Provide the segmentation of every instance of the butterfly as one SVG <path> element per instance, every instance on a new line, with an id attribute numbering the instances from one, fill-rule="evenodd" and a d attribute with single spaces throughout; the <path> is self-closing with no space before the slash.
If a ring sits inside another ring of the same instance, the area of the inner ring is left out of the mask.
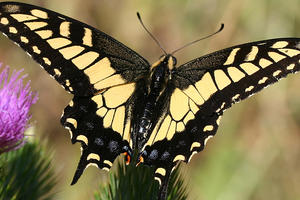
<path id="1" fill-rule="evenodd" d="M 234 104 L 248 97 L 289 74 L 299 71 L 300 51 L 300 38 L 286 38 L 274 39 L 243 44 L 218 51 L 192 60 L 180 66 L 176 66 L 176 58 L 171 54 L 164 54 L 158 61 L 151 65 L 148 61 L 132 50 L 110 36 L 84 23 L 47 9 L 32 5 L 14 2 L 0 2 L 0 31 L 26 51 L 37 62 L 67 91 L 75 96 L 64 110 L 61 120 L 62 125 L 69 130 L 73 144 L 77 142 L 81 144 L 82 153 L 72 183 L 76 183 L 86 168 L 91 165 L 107 171 L 112 167 L 114 161 L 120 154 L 124 154 L 127 162 L 135 162 L 155 167 L 155 178 L 161 185 L 161 193 L 166 193 L 166 186 L 170 175 L 178 162 L 182 161 L 188 163 L 195 154 L 203 150 L 207 142 L 217 131 L 223 112 Z M 137 160 L 132 159 L 137 152 Z"/>

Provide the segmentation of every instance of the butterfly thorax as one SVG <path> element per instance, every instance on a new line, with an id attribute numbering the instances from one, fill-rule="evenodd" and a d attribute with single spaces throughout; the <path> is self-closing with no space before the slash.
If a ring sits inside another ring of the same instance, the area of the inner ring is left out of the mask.
<path id="1" fill-rule="evenodd" d="M 146 99 L 144 108 L 141 112 L 139 123 L 137 123 L 138 128 L 136 129 L 137 133 L 133 135 L 137 138 L 134 138 L 135 144 L 135 148 L 140 152 L 144 145 L 148 140 L 151 134 L 151 130 L 153 129 L 154 112 L 157 108 L 157 102 L 160 96 L 166 88 L 167 82 L 170 76 L 171 69 L 173 69 L 175 62 L 174 63 L 175 57 L 169 55 L 164 56 L 157 62 L 152 65 L 152 69 L 150 77 L 148 89 L 148 93 Z"/>

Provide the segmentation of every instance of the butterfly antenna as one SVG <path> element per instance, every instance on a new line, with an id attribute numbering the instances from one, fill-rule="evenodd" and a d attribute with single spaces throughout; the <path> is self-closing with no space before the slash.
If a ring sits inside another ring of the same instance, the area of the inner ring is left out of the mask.
<path id="1" fill-rule="evenodd" d="M 137 16 L 141 24 L 146 31 L 150 36 L 156 43 L 164 53 L 166 56 L 167 54 L 167 53 L 164 49 L 160 43 L 153 35 L 145 26 L 143 22 L 139 13 L 140 12 L 137 12 Z"/>
<path id="2" fill-rule="evenodd" d="M 200 41 L 210 37 L 222 31 L 224 27 L 224 25 L 222 22 L 221 26 L 218 31 L 215 32 L 209 35 L 202 38 L 196 40 L 189 43 L 188 43 L 172 52 L 171 55 L 173 55 L 177 52 L 187 47 L 188 46 L 192 45 Z"/>

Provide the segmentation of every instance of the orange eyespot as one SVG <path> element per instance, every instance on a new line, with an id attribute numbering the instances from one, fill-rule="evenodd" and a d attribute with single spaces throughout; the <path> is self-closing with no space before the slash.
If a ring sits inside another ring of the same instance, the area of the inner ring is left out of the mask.
<path id="1" fill-rule="evenodd" d="M 135 165 L 137 166 L 144 162 L 144 159 L 141 155 L 139 158 L 139 162 Z"/>
<path id="2" fill-rule="evenodd" d="M 125 157 L 125 161 L 126 165 L 130 165 L 129 164 L 131 161 L 131 157 L 126 151 L 124 154 Z"/>

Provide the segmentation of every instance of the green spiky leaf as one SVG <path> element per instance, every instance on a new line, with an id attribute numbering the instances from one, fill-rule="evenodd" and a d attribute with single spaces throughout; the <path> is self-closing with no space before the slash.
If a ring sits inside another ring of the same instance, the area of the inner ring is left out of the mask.
<path id="1" fill-rule="evenodd" d="M 153 200 L 157 199 L 159 188 L 158 182 L 153 179 L 154 170 L 149 167 L 145 166 L 134 167 L 136 165 L 132 165 L 126 166 L 121 163 L 119 163 L 116 171 L 110 175 L 110 179 L 109 184 L 105 185 L 100 185 L 99 191 L 94 194 L 95 200 L 130 200 L 134 199 Z M 170 181 L 168 191 L 168 200 L 187 200 L 186 187 L 182 178 L 179 174 L 179 167 L 173 171 Z"/>
<path id="2" fill-rule="evenodd" d="M 0 155 L 0 200 L 18 200 L 23 199 L 30 200 L 45 200 L 52 199 L 53 195 L 52 189 L 56 183 L 56 179 L 54 175 L 54 172 L 51 167 L 51 156 L 44 151 L 37 143 L 27 143 L 21 148 L 15 151 L 13 151 Z"/>

